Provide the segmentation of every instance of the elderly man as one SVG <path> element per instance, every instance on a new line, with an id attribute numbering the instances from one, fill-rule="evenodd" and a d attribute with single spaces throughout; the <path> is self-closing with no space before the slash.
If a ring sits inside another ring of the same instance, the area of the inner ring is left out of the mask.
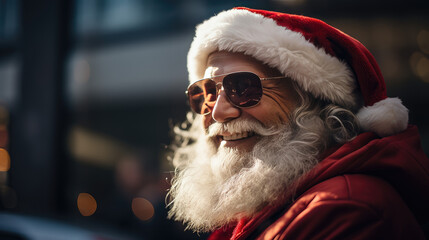
<path id="1" fill-rule="evenodd" d="M 384 81 L 376 62 L 366 48 L 356 40 L 321 21 L 306 17 L 246 8 L 237 8 L 221 13 L 199 25 L 188 55 L 189 86 L 187 92 L 190 105 L 194 113 L 189 115 L 190 128 L 176 128 L 178 146 L 174 150 L 173 163 L 177 170 L 170 192 L 170 217 L 185 223 L 189 229 L 199 232 L 212 232 L 209 239 L 424 239 L 423 227 L 429 220 L 429 160 L 422 151 L 416 126 L 408 125 L 408 111 L 397 98 L 387 98 Z"/>

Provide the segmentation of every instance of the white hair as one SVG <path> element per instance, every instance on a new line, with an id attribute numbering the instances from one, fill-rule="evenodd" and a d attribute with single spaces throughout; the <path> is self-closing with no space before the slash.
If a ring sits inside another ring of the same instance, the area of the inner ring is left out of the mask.
<path id="1" fill-rule="evenodd" d="M 237 119 L 226 124 L 215 123 L 211 130 L 215 132 L 222 128 L 231 129 L 250 129 L 260 135 L 260 139 L 250 152 L 245 153 L 232 149 L 222 148 L 216 149 L 211 137 L 202 126 L 201 115 L 188 114 L 188 127 L 184 126 L 174 128 L 176 135 L 176 145 L 172 145 L 173 154 L 171 159 L 176 170 L 169 193 L 169 217 L 185 223 L 189 229 L 199 232 L 211 231 L 236 220 L 244 216 L 249 217 L 255 214 L 264 206 L 278 203 L 286 193 L 294 191 L 294 184 L 319 162 L 319 155 L 333 144 L 346 142 L 355 137 L 359 130 L 358 124 L 354 113 L 344 108 L 315 99 L 295 86 L 301 98 L 300 104 L 291 115 L 288 124 L 267 128 L 256 122 Z"/>

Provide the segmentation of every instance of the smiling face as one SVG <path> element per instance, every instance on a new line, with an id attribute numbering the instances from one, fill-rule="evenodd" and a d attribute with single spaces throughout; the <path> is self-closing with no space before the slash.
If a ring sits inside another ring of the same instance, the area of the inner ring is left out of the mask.
<path id="1" fill-rule="evenodd" d="M 224 91 L 221 89 L 211 113 L 203 116 L 203 124 L 206 131 L 210 126 L 239 121 L 244 121 L 257 122 L 262 126 L 267 128 L 288 123 L 290 115 L 297 105 L 299 99 L 298 94 L 294 89 L 290 79 L 287 78 L 278 80 L 266 80 L 262 81 L 263 91 L 263 95 L 258 105 L 248 108 L 240 108 L 236 107 L 230 103 Z M 208 78 L 229 73 L 243 71 L 248 72 L 252 72 L 262 78 L 281 76 L 280 72 L 265 65 L 249 56 L 239 53 L 234 53 L 222 51 L 212 53 L 208 59 L 204 78 Z M 231 132 L 227 130 L 218 130 L 213 135 L 213 140 L 217 147 L 231 148 L 248 151 L 252 149 L 256 142 L 260 139 L 259 135 L 252 131 L 245 131 Z M 220 82 L 223 78 L 214 78 L 215 81 Z"/>
<path id="2" fill-rule="evenodd" d="M 187 224 L 188 228 L 198 231 L 212 231 L 231 222 L 237 222 L 240 218 L 252 216 L 268 204 L 275 204 L 298 179 L 317 165 L 319 154 L 329 139 L 327 128 L 321 118 L 318 104 L 312 105 L 312 98 L 296 86 L 290 78 L 284 78 L 275 80 L 262 80 L 263 96 L 257 105 L 247 108 L 239 108 L 230 103 L 223 89 L 220 89 L 215 100 L 206 101 L 209 114 L 195 116 L 202 121 L 192 121 L 189 130 L 176 129 L 181 143 L 174 154 L 173 163 L 179 171 L 173 180 L 169 194 L 172 200 L 168 216 Z M 209 78 L 220 84 L 224 77 L 220 75 L 238 72 L 251 72 L 262 78 L 267 78 L 281 76 L 281 73 L 244 54 L 224 52 L 215 52 L 209 56 L 204 78 Z"/>

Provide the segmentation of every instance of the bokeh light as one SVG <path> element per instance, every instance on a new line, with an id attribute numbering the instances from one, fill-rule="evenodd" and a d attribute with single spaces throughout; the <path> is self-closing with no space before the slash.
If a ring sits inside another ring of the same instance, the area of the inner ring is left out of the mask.
<path id="1" fill-rule="evenodd" d="M 410 60 L 410 65 L 412 70 L 415 75 L 419 77 L 422 81 L 427 82 L 429 83 L 429 59 L 423 53 L 419 52 L 415 52 L 411 55 Z"/>
<path id="2" fill-rule="evenodd" d="M 146 199 L 141 197 L 137 197 L 132 200 L 132 210 L 135 216 L 141 220 L 144 221 L 146 221 L 152 218 L 153 217 L 155 212 L 152 203 Z"/>
<path id="3" fill-rule="evenodd" d="M 421 30 L 418 34 L 417 37 L 417 42 L 421 50 L 425 53 L 429 54 L 429 31 L 425 30 Z"/>
<path id="4" fill-rule="evenodd" d="M 95 199 L 91 194 L 87 193 L 80 193 L 78 196 L 77 201 L 77 205 L 80 213 L 84 216 L 90 216 L 94 214 L 97 208 L 97 203 Z"/>
<path id="5" fill-rule="evenodd" d="M 6 172 L 7 171 L 10 169 L 10 157 L 8 153 L 5 149 L 1 148 L 0 149 L 0 171 Z"/>
<path id="6" fill-rule="evenodd" d="M 426 57 L 422 57 L 418 62 L 416 67 L 417 73 L 418 76 L 425 82 L 429 82 L 429 59 Z"/>

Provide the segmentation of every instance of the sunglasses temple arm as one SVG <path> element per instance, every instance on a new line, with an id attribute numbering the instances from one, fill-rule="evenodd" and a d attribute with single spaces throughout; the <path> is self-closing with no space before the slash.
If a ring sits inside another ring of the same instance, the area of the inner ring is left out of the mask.
<path id="1" fill-rule="evenodd" d="M 263 80 L 268 80 L 281 79 L 288 78 L 285 76 L 279 76 L 278 77 L 274 77 L 262 78 L 259 79 Z"/>

